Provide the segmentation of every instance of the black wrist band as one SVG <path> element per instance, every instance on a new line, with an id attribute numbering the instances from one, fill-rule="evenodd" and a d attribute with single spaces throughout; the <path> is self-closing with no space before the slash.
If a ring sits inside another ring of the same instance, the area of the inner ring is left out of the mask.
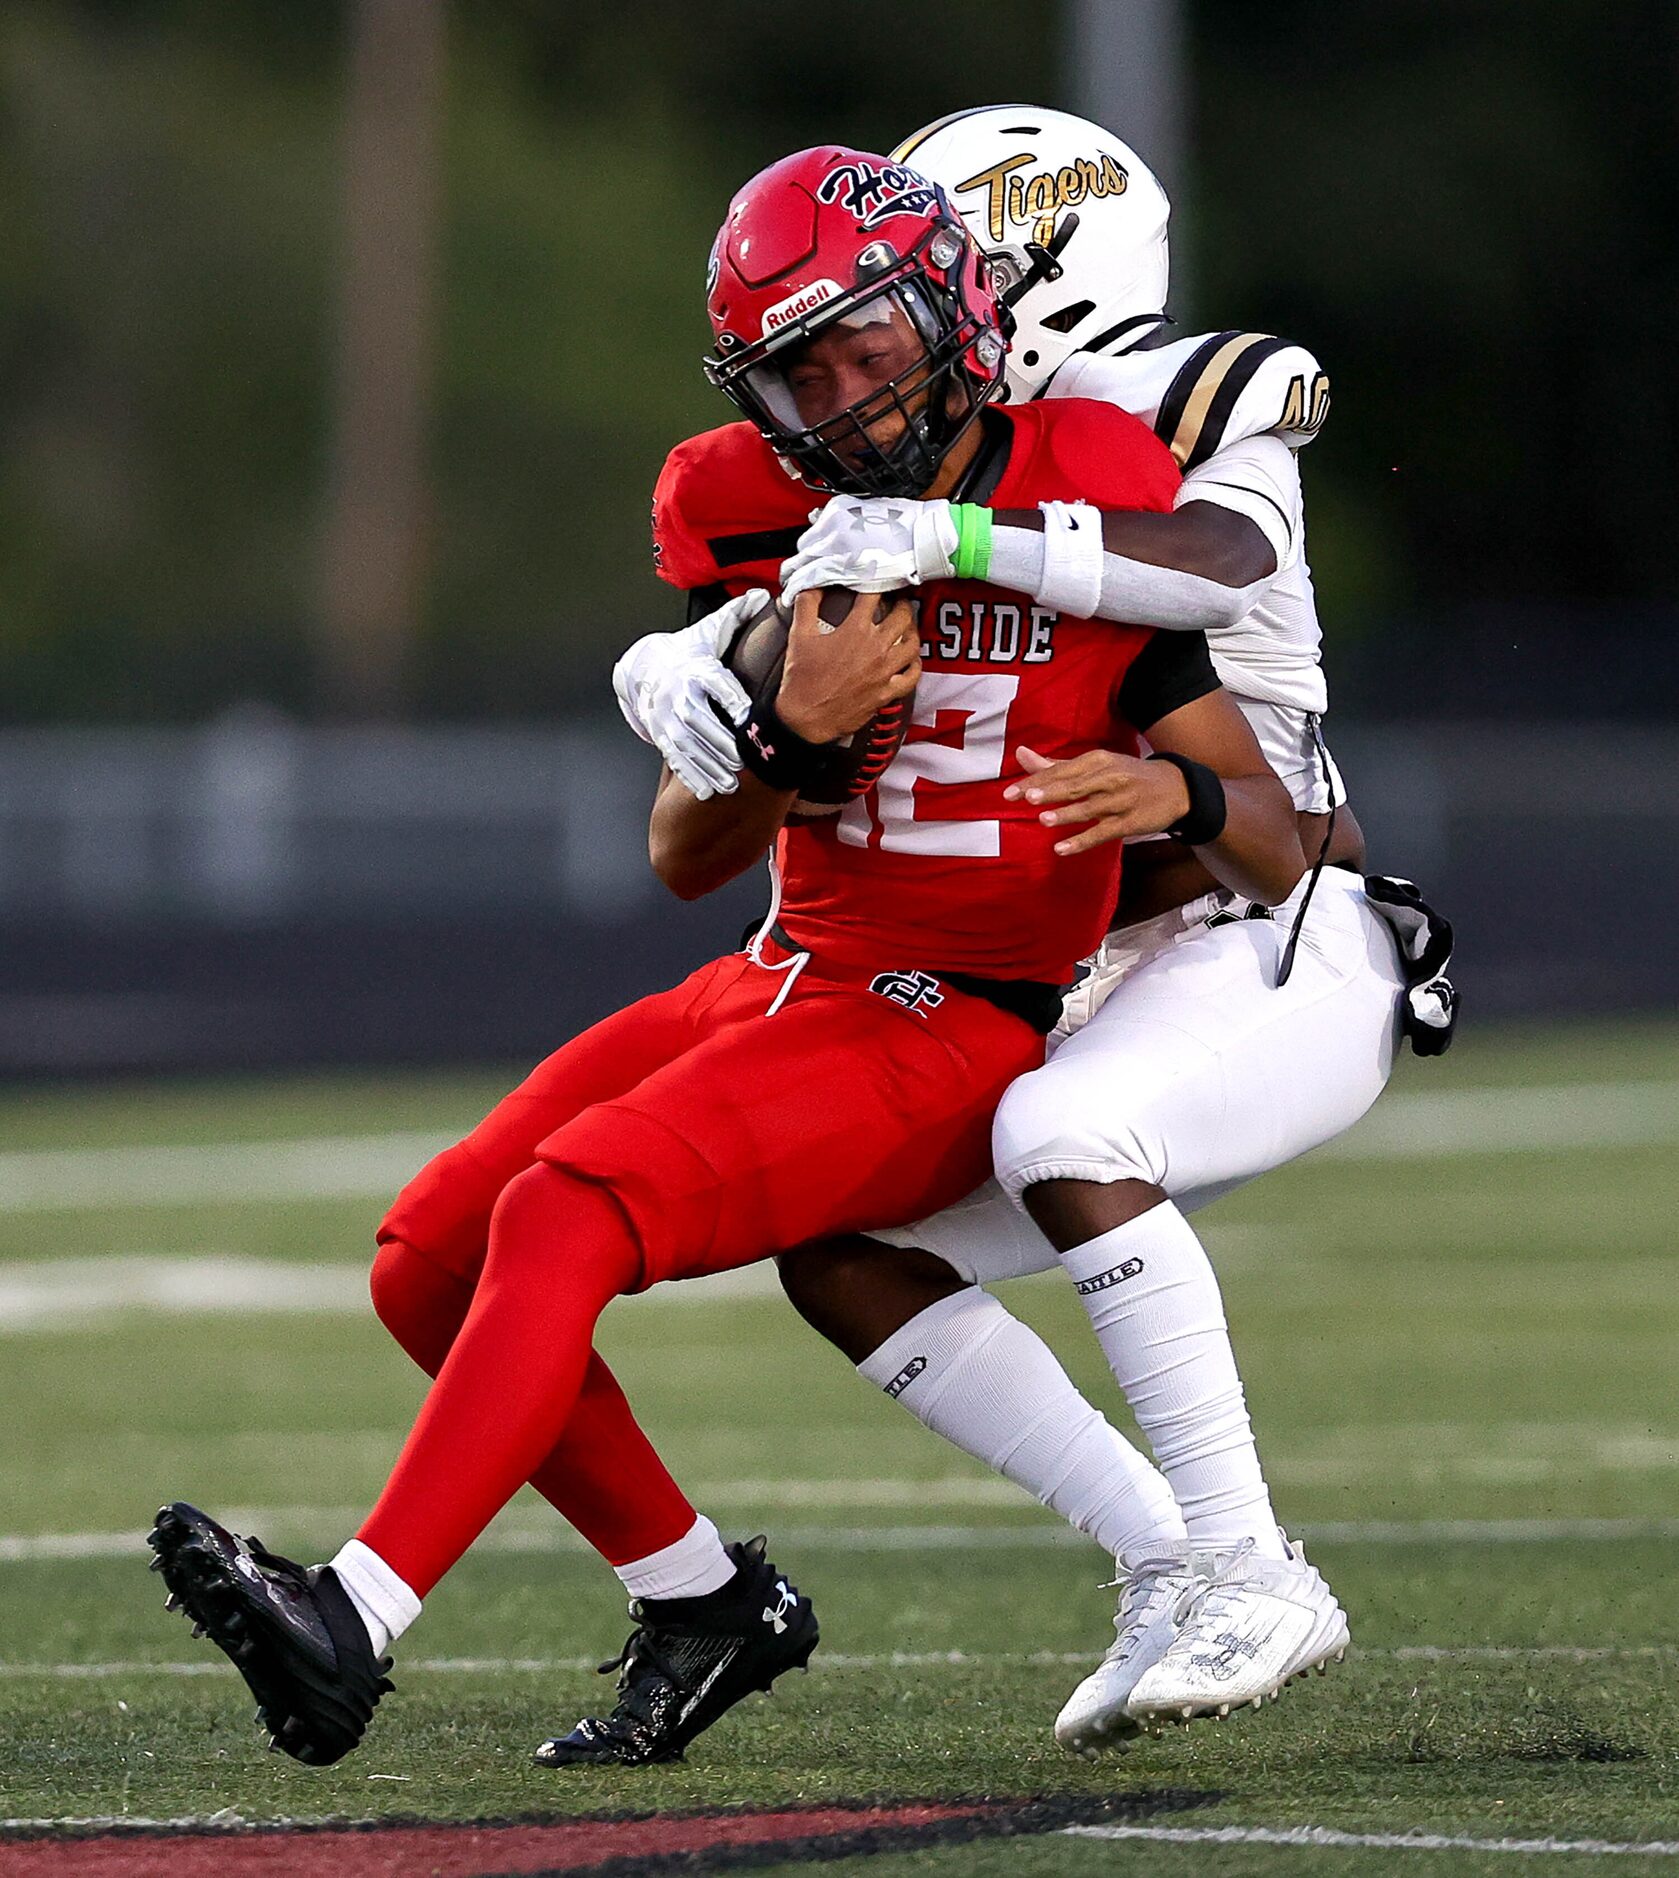
<path id="1" fill-rule="evenodd" d="M 1210 767 L 1174 753 L 1153 752 L 1149 760 L 1165 761 L 1177 768 L 1184 778 L 1189 798 L 1189 810 L 1165 830 L 1168 835 L 1191 846 L 1200 845 L 1216 840 L 1223 831 L 1227 820 L 1227 799 L 1221 779 Z"/>
<path id="2" fill-rule="evenodd" d="M 809 742 L 785 725 L 771 700 L 761 696 L 753 702 L 746 720 L 736 728 L 736 738 L 745 769 L 769 786 L 779 790 L 798 790 L 818 780 L 829 756 L 828 747 Z"/>

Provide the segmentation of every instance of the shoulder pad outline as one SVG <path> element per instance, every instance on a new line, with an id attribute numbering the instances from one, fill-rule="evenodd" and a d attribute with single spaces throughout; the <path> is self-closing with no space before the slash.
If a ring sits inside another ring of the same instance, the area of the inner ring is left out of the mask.
<path id="1" fill-rule="evenodd" d="M 1211 335 L 1197 345 L 1178 370 L 1161 399 L 1155 429 L 1186 473 L 1200 466 L 1224 446 L 1251 436 L 1274 433 L 1298 450 L 1320 430 L 1330 407 L 1329 381 L 1312 353 L 1291 341 L 1269 335 L 1229 330 Z"/>

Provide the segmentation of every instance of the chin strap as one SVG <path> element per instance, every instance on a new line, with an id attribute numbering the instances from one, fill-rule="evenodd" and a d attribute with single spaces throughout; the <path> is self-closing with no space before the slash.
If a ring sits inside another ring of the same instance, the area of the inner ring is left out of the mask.
<path id="1" fill-rule="evenodd" d="M 1307 911 L 1326 862 L 1333 838 L 1338 807 L 1334 790 L 1334 774 L 1321 732 L 1321 719 L 1318 713 L 1310 712 L 1307 718 L 1329 799 L 1328 819 L 1322 842 L 1283 953 L 1276 982 L 1277 989 L 1287 984 L 1292 971 Z"/>
<path id="2" fill-rule="evenodd" d="M 1018 281 L 998 296 L 999 304 L 1009 311 L 1033 288 L 1043 282 L 1057 280 L 1064 271 L 1058 259 L 1079 224 L 1077 212 L 1068 212 L 1054 232 L 1048 245 L 1035 242 L 1025 244 L 1029 265 Z"/>

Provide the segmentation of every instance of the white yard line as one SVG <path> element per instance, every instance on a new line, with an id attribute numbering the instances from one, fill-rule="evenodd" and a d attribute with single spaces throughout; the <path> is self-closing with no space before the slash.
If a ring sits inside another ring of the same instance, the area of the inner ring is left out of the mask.
<path id="1" fill-rule="evenodd" d="M 1679 1645 L 1597 1646 L 1480 1646 L 1419 1645 L 1390 1648 L 1353 1648 L 1357 1658 L 1401 1662 L 1471 1663 L 1494 1662 L 1521 1663 L 1667 1662 L 1679 1657 Z M 811 1668 L 839 1672 L 891 1669 L 933 1669 L 1002 1666 L 1071 1668 L 1091 1665 L 1099 1654 L 1094 1648 L 1085 1651 L 975 1652 L 958 1651 L 869 1653 L 817 1652 Z M 231 1672 L 231 1665 L 215 1654 L 188 1660 L 125 1660 L 53 1663 L 0 1661 L 0 1679 L 99 1680 L 137 1676 L 192 1678 Z M 598 1656 L 562 1657 L 423 1657 L 400 1660 L 401 1672 L 444 1675 L 579 1674 L 596 1670 Z"/>
<path id="2" fill-rule="evenodd" d="M 224 1315 L 371 1315 L 366 1262 L 285 1262 L 229 1253 L 175 1255 L 159 1253 L 74 1258 L 0 1261 L 0 1335 L 84 1328 L 114 1317 L 139 1313 L 169 1316 Z M 774 1266 L 767 1262 L 711 1277 L 664 1286 L 652 1295 L 653 1306 L 780 1294 Z M 625 1309 L 649 1309 L 640 1297 L 623 1300 Z"/>
<path id="3" fill-rule="evenodd" d="M 1371 1161 L 1463 1155 L 1657 1145 L 1679 1141 L 1679 1082 L 1635 1081 L 1396 1094 L 1383 1099 L 1355 1129 L 1317 1151 L 1322 1158 Z"/>
<path id="4" fill-rule="evenodd" d="M 1401 1545 L 1454 1543 L 1499 1545 L 1565 1541 L 1611 1542 L 1655 1538 L 1679 1538 L 1679 1519 L 1671 1518 L 1331 1522 L 1299 1527 L 1300 1538 L 1317 1543 Z M 1091 1542 L 1068 1526 L 1035 1521 L 1029 1524 L 963 1525 L 785 1526 L 777 1530 L 780 1547 L 855 1553 L 1028 1549 L 1086 1546 Z M 0 1535 L 0 1564 L 144 1556 L 146 1546 L 140 1529 L 118 1531 Z M 240 1530 L 258 1529 L 270 1535 L 302 1532 L 327 1538 L 355 1522 L 352 1509 L 252 1507 L 223 1509 L 225 1518 Z M 517 1516 L 501 1527 L 492 1526 L 479 1542 L 478 1549 L 518 1556 L 586 1551 L 581 1539 L 559 1522 L 529 1524 Z M 709 1497 L 716 1501 L 728 1500 L 727 1483 L 715 1483 Z M 848 1493 L 827 1504 L 854 1506 L 867 1502 Z M 800 1503 L 813 1506 L 826 1503 L 813 1494 Z"/>
<path id="5" fill-rule="evenodd" d="M 230 1809 L 207 1816 L 158 1817 L 114 1815 L 0 1818 L 0 1831 L 115 1830 L 125 1829 L 141 1833 L 180 1831 L 197 1833 L 212 1830 L 236 1832 L 367 1824 L 372 1822 L 350 1820 L 347 1816 L 285 1816 L 248 1820 Z"/>
<path id="6" fill-rule="evenodd" d="M 1490 1839 L 1415 1831 L 1402 1834 L 1352 1833 L 1316 1826 L 1290 1828 L 1230 1827 L 1184 1828 L 1092 1825 L 1062 1828 L 1063 1836 L 1106 1841 L 1142 1841 L 1177 1844 L 1226 1845 L 1261 1845 L 1324 1849 L 1374 1849 L 1427 1852 L 1457 1850 L 1526 1855 L 1625 1855 L 1679 1857 L 1679 1840 L 1637 1842 L 1510 1838 Z"/>
<path id="7" fill-rule="evenodd" d="M 46 1212 L 106 1207 L 226 1205 L 389 1196 L 452 1139 L 430 1130 L 194 1145 L 24 1150 L 0 1154 L 0 1212 Z"/>
<path id="8" fill-rule="evenodd" d="M 340 1261 L 291 1264 L 237 1255 L 172 1256 L 159 1254 L 9 1262 L 0 1265 L 0 1332 L 14 1333 L 72 1328 L 138 1312 L 176 1316 L 208 1314 L 365 1314 L 370 1312 L 366 1268 Z"/>
<path id="9" fill-rule="evenodd" d="M 40 1149 L 0 1153 L 0 1212 L 31 1213 L 145 1206 L 241 1205 L 388 1197 L 451 1138 L 429 1130 L 321 1136 L 202 1145 Z M 1679 1143 L 1679 1081 L 1634 1081 L 1393 1094 L 1350 1134 L 1319 1151 L 1326 1158 L 1372 1160 Z"/>

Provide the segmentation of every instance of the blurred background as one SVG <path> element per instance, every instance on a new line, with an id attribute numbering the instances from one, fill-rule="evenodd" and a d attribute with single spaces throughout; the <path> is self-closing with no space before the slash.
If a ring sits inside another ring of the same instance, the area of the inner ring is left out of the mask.
<path id="1" fill-rule="evenodd" d="M 827 10 L 629 0 L 297 0 L 275 9 L 186 0 L 8 0 L 0 38 L 0 1075 L 524 1058 L 732 940 L 758 885 L 695 909 L 665 899 L 643 860 L 650 765 L 613 710 L 607 673 L 626 641 L 681 614 L 648 561 L 647 497 L 669 444 L 733 414 L 702 380 L 704 256 L 732 189 L 768 160 L 824 137 L 882 150 L 944 111 L 1013 96 L 1099 115 L 1155 162 L 1174 192 L 1175 312 L 1185 332 L 1239 326 L 1284 334 L 1316 350 L 1334 383 L 1333 419 L 1305 456 L 1311 555 L 1326 629 L 1334 743 L 1381 867 L 1418 876 L 1456 920 L 1471 1020 L 1670 1006 L 1679 953 L 1626 931 L 1668 931 L 1679 901 L 1668 859 L 1679 831 L 1671 310 L 1679 296 L 1679 11 L 1667 0 L 1388 0 L 1360 7 L 1234 0 L 858 0 Z"/>
<path id="2" fill-rule="evenodd" d="M 0 7 L 0 1482 L 0 1829 L 8 1819 L 520 1814 L 594 1801 L 524 1784 L 521 1748 L 600 1693 L 588 1671 L 623 1633 L 619 1587 L 526 1495 L 429 1605 L 378 1762 L 325 1775 L 258 1752 L 245 1707 L 157 1603 L 142 1563 L 146 1512 L 182 1493 L 302 1559 L 330 1555 L 379 1489 L 421 1380 L 367 1309 L 374 1222 L 413 1172 L 576 1028 L 734 943 L 762 884 L 682 907 L 655 885 L 644 855 L 653 766 L 612 705 L 608 671 L 624 643 L 683 614 L 649 564 L 648 495 L 670 444 L 733 413 L 701 377 L 705 255 L 732 190 L 769 160 L 829 137 L 885 149 L 934 116 L 984 101 L 1056 102 L 1111 121 L 1169 181 L 1181 329 L 1274 331 L 1314 349 L 1334 383 L 1333 414 L 1302 460 L 1333 703 L 1329 732 L 1380 868 L 1414 874 L 1457 922 L 1465 1025 L 1443 1063 L 1411 1062 L 1357 1129 L 1203 1215 L 1279 1509 L 1356 1613 L 1360 1660 L 1252 1734 L 1140 1747 L 1120 1783 L 1212 1789 L 1266 1822 L 1670 1839 L 1679 1733 L 1650 1664 L 1679 1649 L 1671 1585 L 1679 1499 L 1673 1222 L 1679 1211 L 1679 606 L 1674 601 L 1679 5 L 1660 0 L 850 0 L 820 8 L 746 0 L 6 0 Z M 821 1604 L 831 1666 L 657 1787 L 652 1801 L 1112 1789 L 1115 1774 L 1047 1758 L 1070 1659 L 1108 1637 L 1107 1567 L 1019 1493 L 933 1440 L 791 1320 L 768 1266 L 614 1306 L 601 1345 L 681 1479 L 732 1536 L 763 1530 Z M 1072 1289 L 1051 1276 L 1006 1289 L 1110 1415 L 1121 1407 Z"/>

